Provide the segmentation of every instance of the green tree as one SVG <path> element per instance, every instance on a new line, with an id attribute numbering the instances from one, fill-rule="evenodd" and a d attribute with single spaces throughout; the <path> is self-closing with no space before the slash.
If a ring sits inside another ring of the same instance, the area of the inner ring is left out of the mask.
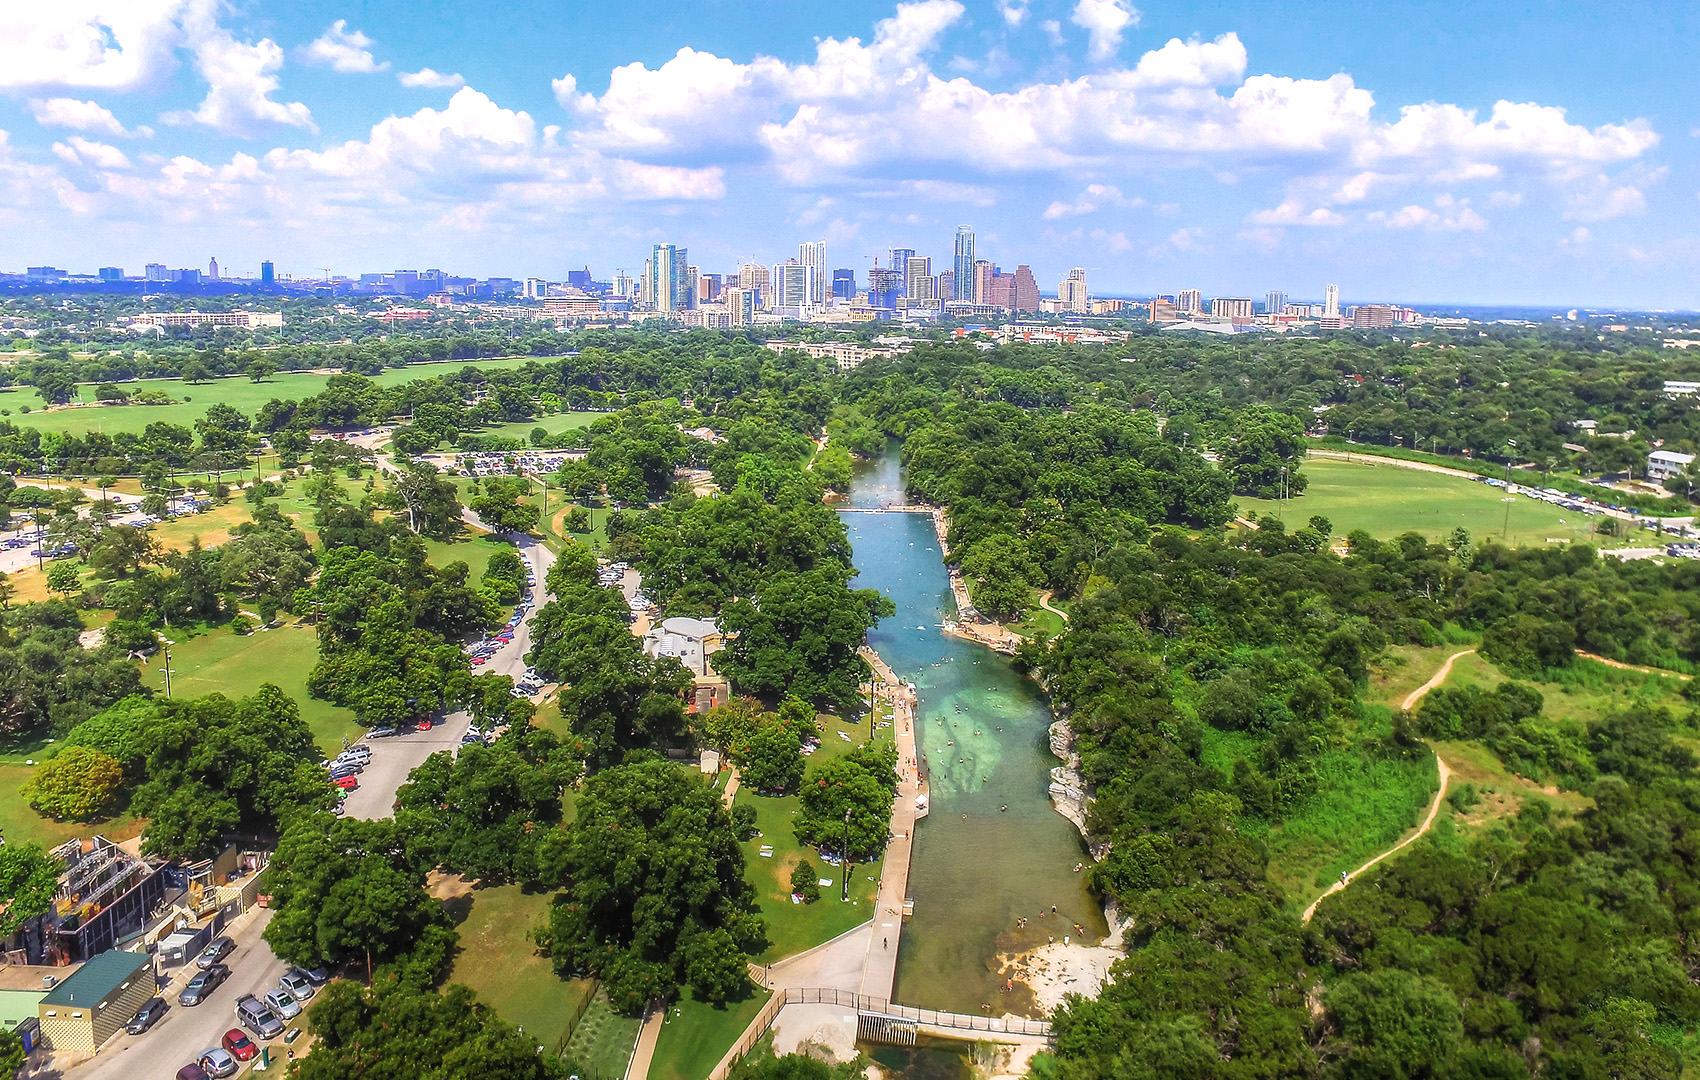
<path id="1" fill-rule="evenodd" d="M 334 980 L 316 995 L 308 1014 L 317 1038 L 313 1051 L 292 1067 L 300 1080 L 342 1080 L 351 1075 L 385 1075 L 423 1080 L 563 1080 L 567 1071 L 553 1053 L 541 1053 L 535 1039 L 502 1021 L 466 987 L 455 983 L 439 993 L 386 980 L 370 990 L 347 980 Z"/>
<path id="2" fill-rule="evenodd" d="M 791 891 L 795 895 L 801 896 L 805 903 L 813 903 L 821 897 L 818 871 L 812 862 L 804 858 L 793 870 L 790 880 Z"/>
<path id="3" fill-rule="evenodd" d="M 76 566 L 68 561 L 55 562 L 48 570 L 47 587 L 52 591 L 58 593 L 66 593 L 76 590 L 80 584 L 80 575 Z"/>
<path id="4" fill-rule="evenodd" d="M 9 938 L 31 919 L 47 910 L 58 888 L 59 860 L 52 857 L 38 844 L 32 843 L 0 845 L 0 937 Z"/>
<path id="5" fill-rule="evenodd" d="M 857 861 L 870 861 L 883 851 L 890 832 L 890 817 L 896 791 L 896 750 L 890 743 L 857 746 L 851 753 L 808 769 L 801 790 L 801 805 L 792 824 L 798 840 L 842 857 L 847 839 L 850 856 Z"/>
<path id="6" fill-rule="evenodd" d="M 110 804 L 124 782 L 124 771 L 120 761 L 109 755 L 87 746 L 67 746 L 38 767 L 21 790 L 29 804 L 39 812 L 60 819 L 86 820 Z"/>

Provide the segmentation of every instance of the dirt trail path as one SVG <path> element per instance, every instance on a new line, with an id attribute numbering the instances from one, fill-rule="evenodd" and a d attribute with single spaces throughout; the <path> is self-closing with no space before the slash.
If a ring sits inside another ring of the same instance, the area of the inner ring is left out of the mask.
<path id="1" fill-rule="evenodd" d="M 1664 669 L 1628 664 L 1578 649 L 1575 653 L 1581 657 L 1592 660 L 1613 668 L 1666 677 L 1670 677 L 1685 681 L 1690 681 L 1692 676 Z"/>
<path id="2" fill-rule="evenodd" d="M 1378 864 L 1413 843 L 1429 831 L 1437 817 L 1447 792 L 1452 771 L 1449 765 L 1437 754 L 1436 759 L 1439 781 L 1439 786 L 1422 824 L 1413 832 L 1388 849 L 1348 873 L 1308 906 L 1302 914 L 1301 921 L 1307 923 L 1312 919 L 1319 904 L 1329 896 L 1341 891 L 1352 881 Z M 1476 649 L 1466 649 L 1449 656 L 1437 673 L 1423 685 L 1410 693 L 1404 700 L 1401 708 L 1408 710 L 1415 706 L 1427 693 L 1444 682 L 1456 660 L 1475 653 Z"/>
<path id="3" fill-rule="evenodd" d="M 1425 819 L 1419 828 L 1396 844 L 1349 873 L 1340 881 L 1335 883 L 1305 910 L 1301 918 L 1304 923 L 1311 921 L 1319 904 L 1329 896 L 1344 889 L 1350 882 L 1384 860 L 1413 843 L 1427 832 L 1433 825 L 1446 794 L 1452 771 L 1447 763 L 1437 755 L 1436 760 L 1440 782 L 1439 787 Z"/>
<path id="4" fill-rule="evenodd" d="M 1455 661 L 1465 656 L 1475 654 L 1477 649 L 1466 649 L 1458 652 L 1448 657 L 1436 674 L 1424 684 L 1410 693 L 1403 701 L 1401 708 L 1407 711 L 1411 710 L 1430 691 L 1443 684 L 1450 672 Z"/>
<path id="5" fill-rule="evenodd" d="M 1051 605 L 1054 593 L 1050 590 L 1044 590 L 1039 597 L 1039 603 L 1042 608 L 1057 615 L 1066 623 L 1070 619 L 1067 613 Z"/>

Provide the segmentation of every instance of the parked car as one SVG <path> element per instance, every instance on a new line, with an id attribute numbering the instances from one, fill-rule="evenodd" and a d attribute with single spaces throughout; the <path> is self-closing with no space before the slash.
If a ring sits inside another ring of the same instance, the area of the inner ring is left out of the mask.
<path id="1" fill-rule="evenodd" d="M 314 987 L 306 972 L 298 968 L 292 968 L 279 979 L 279 986 L 288 992 L 299 1001 L 304 1001 L 312 997 L 315 992 Z"/>
<path id="2" fill-rule="evenodd" d="M 340 777 L 333 777 L 332 780 L 333 785 L 345 791 L 351 791 L 357 789 L 359 785 L 356 777 L 352 775 L 348 775 Z"/>
<path id="3" fill-rule="evenodd" d="M 333 763 L 328 766 L 329 777 L 334 781 L 355 776 L 361 770 L 352 764 L 343 764 Z"/>
<path id="4" fill-rule="evenodd" d="M 248 994 L 238 998 L 235 1010 L 239 1022 L 255 1033 L 260 1039 L 271 1039 L 282 1033 L 284 1026 L 283 1021 L 255 996 Z"/>
<path id="5" fill-rule="evenodd" d="M 389 726 L 383 726 L 370 729 L 367 734 L 367 738 L 385 738 L 397 736 L 397 728 Z"/>
<path id="6" fill-rule="evenodd" d="M 216 1047 L 204 1050 L 198 1058 L 198 1063 L 212 1080 L 221 1080 L 235 1075 L 239 1068 L 237 1060 L 227 1050 Z"/>
<path id="7" fill-rule="evenodd" d="M 188 1007 L 199 1005 L 209 996 L 214 989 L 229 977 L 230 969 L 222 963 L 216 963 L 191 978 L 179 995 L 179 1004 Z"/>
<path id="8" fill-rule="evenodd" d="M 302 1005 L 287 991 L 280 987 L 266 992 L 261 999 L 264 1005 L 281 1019 L 286 1021 L 293 1018 L 302 1012 Z"/>
<path id="9" fill-rule="evenodd" d="M 233 941 L 227 937 L 220 937 L 213 940 L 201 953 L 195 960 L 195 964 L 198 969 L 204 971 L 220 961 L 235 948 Z"/>
<path id="10" fill-rule="evenodd" d="M 245 1032 L 238 1028 L 233 1028 L 226 1032 L 221 1041 L 224 1049 L 239 1061 L 246 1061 L 255 1057 L 258 1053 L 258 1048 Z"/>
<path id="11" fill-rule="evenodd" d="M 126 1024 L 125 1030 L 132 1035 L 143 1034 L 162 1018 L 167 1010 L 167 1004 L 162 998 L 154 997 L 144 1004 Z"/>
<path id="12" fill-rule="evenodd" d="M 304 974 L 314 987 L 322 986 L 330 980 L 330 972 L 325 967 L 319 967 L 304 970 L 298 967 L 291 970 Z"/>

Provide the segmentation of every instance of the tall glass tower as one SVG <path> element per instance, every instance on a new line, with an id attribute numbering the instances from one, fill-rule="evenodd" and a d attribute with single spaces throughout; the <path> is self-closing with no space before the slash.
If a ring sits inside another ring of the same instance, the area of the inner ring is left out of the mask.
<path id="1" fill-rule="evenodd" d="M 975 235 L 970 226 L 961 224 L 956 232 L 954 256 L 954 295 L 950 299 L 973 301 L 975 280 Z"/>

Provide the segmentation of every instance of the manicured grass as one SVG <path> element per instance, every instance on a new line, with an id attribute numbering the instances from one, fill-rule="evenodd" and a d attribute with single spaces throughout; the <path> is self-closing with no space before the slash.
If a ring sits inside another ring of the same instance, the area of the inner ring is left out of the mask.
<path id="1" fill-rule="evenodd" d="M 160 421 L 191 427 L 214 401 L 228 404 L 249 415 L 271 399 L 300 400 L 322 391 L 331 376 L 282 372 L 259 384 L 242 374 L 192 386 L 176 378 L 140 380 L 121 387 L 132 394 L 159 389 L 176 399 L 173 404 L 156 406 L 135 405 L 71 408 L 46 411 L 46 403 L 32 386 L 0 391 L 0 409 L 10 409 L 9 422 L 50 432 L 141 432 L 149 423 Z M 526 357 L 416 365 L 386 370 L 373 379 L 381 385 L 388 386 L 451 374 L 468 365 L 484 370 L 510 370 L 541 358 Z M 93 384 L 82 384 L 82 401 L 93 400 Z M 21 412 L 22 405 L 31 407 L 29 415 Z"/>
<path id="2" fill-rule="evenodd" d="M 41 815 L 28 805 L 19 789 L 36 770 L 20 763 L 16 764 L 0 764 L 0 835 L 7 844 L 39 843 L 47 847 L 53 847 L 74 837 L 88 837 L 98 833 L 114 840 L 126 839 L 140 833 L 143 823 L 126 813 L 112 819 L 99 819 L 88 822 L 57 822 Z"/>
<path id="3" fill-rule="evenodd" d="M 588 1074 L 583 1080 L 622 1080 L 632 1055 L 642 1023 L 641 1019 L 621 1015 L 613 1011 L 605 995 L 598 994 L 586 1010 L 563 1052 L 565 1058 L 587 1070 Z"/>
<path id="4" fill-rule="evenodd" d="M 570 429 L 587 427 L 597 419 L 610 414 L 600 412 L 565 412 L 538 417 L 527 421 L 492 426 L 477 430 L 478 435 L 518 439 L 528 444 L 531 431 L 539 427 L 544 428 L 551 436 Z"/>
<path id="5" fill-rule="evenodd" d="M 165 636 L 179 642 L 170 648 L 173 697 L 196 697 L 218 691 L 231 698 L 249 696 L 264 682 L 275 683 L 297 702 L 322 751 L 339 749 L 342 737 L 357 738 L 365 729 L 355 722 L 351 711 L 308 696 L 306 681 L 318 658 L 317 634 L 312 627 L 299 622 L 240 636 L 224 626 L 186 637 L 182 629 L 166 629 Z M 163 653 L 158 653 L 141 663 L 144 683 L 163 694 Z"/>
<path id="6" fill-rule="evenodd" d="M 744 1001 L 718 1008 L 686 998 L 671 1006 L 654 1054 L 648 1076 L 649 1080 L 703 1080 L 758 1014 L 770 995 L 760 990 Z"/>
<path id="7" fill-rule="evenodd" d="M 526 893 L 520 885 L 473 889 L 468 898 L 449 902 L 452 910 L 466 912 L 456 928 L 461 940 L 448 981 L 468 985 L 505 1020 L 520 1027 L 536 1042 L 552 1052 L 564 1044 L 579 1003 L 594 990 L 591 981 L 563 979 L 555 973 L 549 957 L 538 954 L 527 934 L 546 919 L 551 897 L 547 892 Z"/>
<path id="8" fill-rule="evenodd" d="M 1303 495 L 1283 502 L 1242 497 L 1237 499 L 1241 514 L 1273 515 L 1280 511 L 1290 532 L 1302 526 L 1311 515 L 1328 517 L 1335 537 L 1344 537 L 1360 529 L 1382 539 L 1413 531 L 1439 540 L 1461 525 L 1479 543 L 1500 536 L 1506 520 L 1507 497 L 1501 490 L 1465 479 L 1382 462 L 1317 458 L 1305 461 L 1302 468 L 1310 483 Z M 1606 517 L 1591 517 L 1518 495 L 1510 505 L 1508 542 L 1515 546 L 1538 546 L 1555 539 L 1603 546 L 1646 545 L 1648 535 L 1637 530 L 1624 540 L 1597 535 L 1593 528 Z"/>
<path id="9" fill-rule="evenodd" d="M 425 543 L 429 554 L 428 558 L 432 565 L 441 568 L 457 561 L 466 563 L 469 568 L 468 583 L 475 586 L 480 582 L 492 556 L 499 548 L 513 550 L 512 544 L 490 539 L 483 534 L 472 534 L 466 539 L 452 543 L 426 539 Z"/>

